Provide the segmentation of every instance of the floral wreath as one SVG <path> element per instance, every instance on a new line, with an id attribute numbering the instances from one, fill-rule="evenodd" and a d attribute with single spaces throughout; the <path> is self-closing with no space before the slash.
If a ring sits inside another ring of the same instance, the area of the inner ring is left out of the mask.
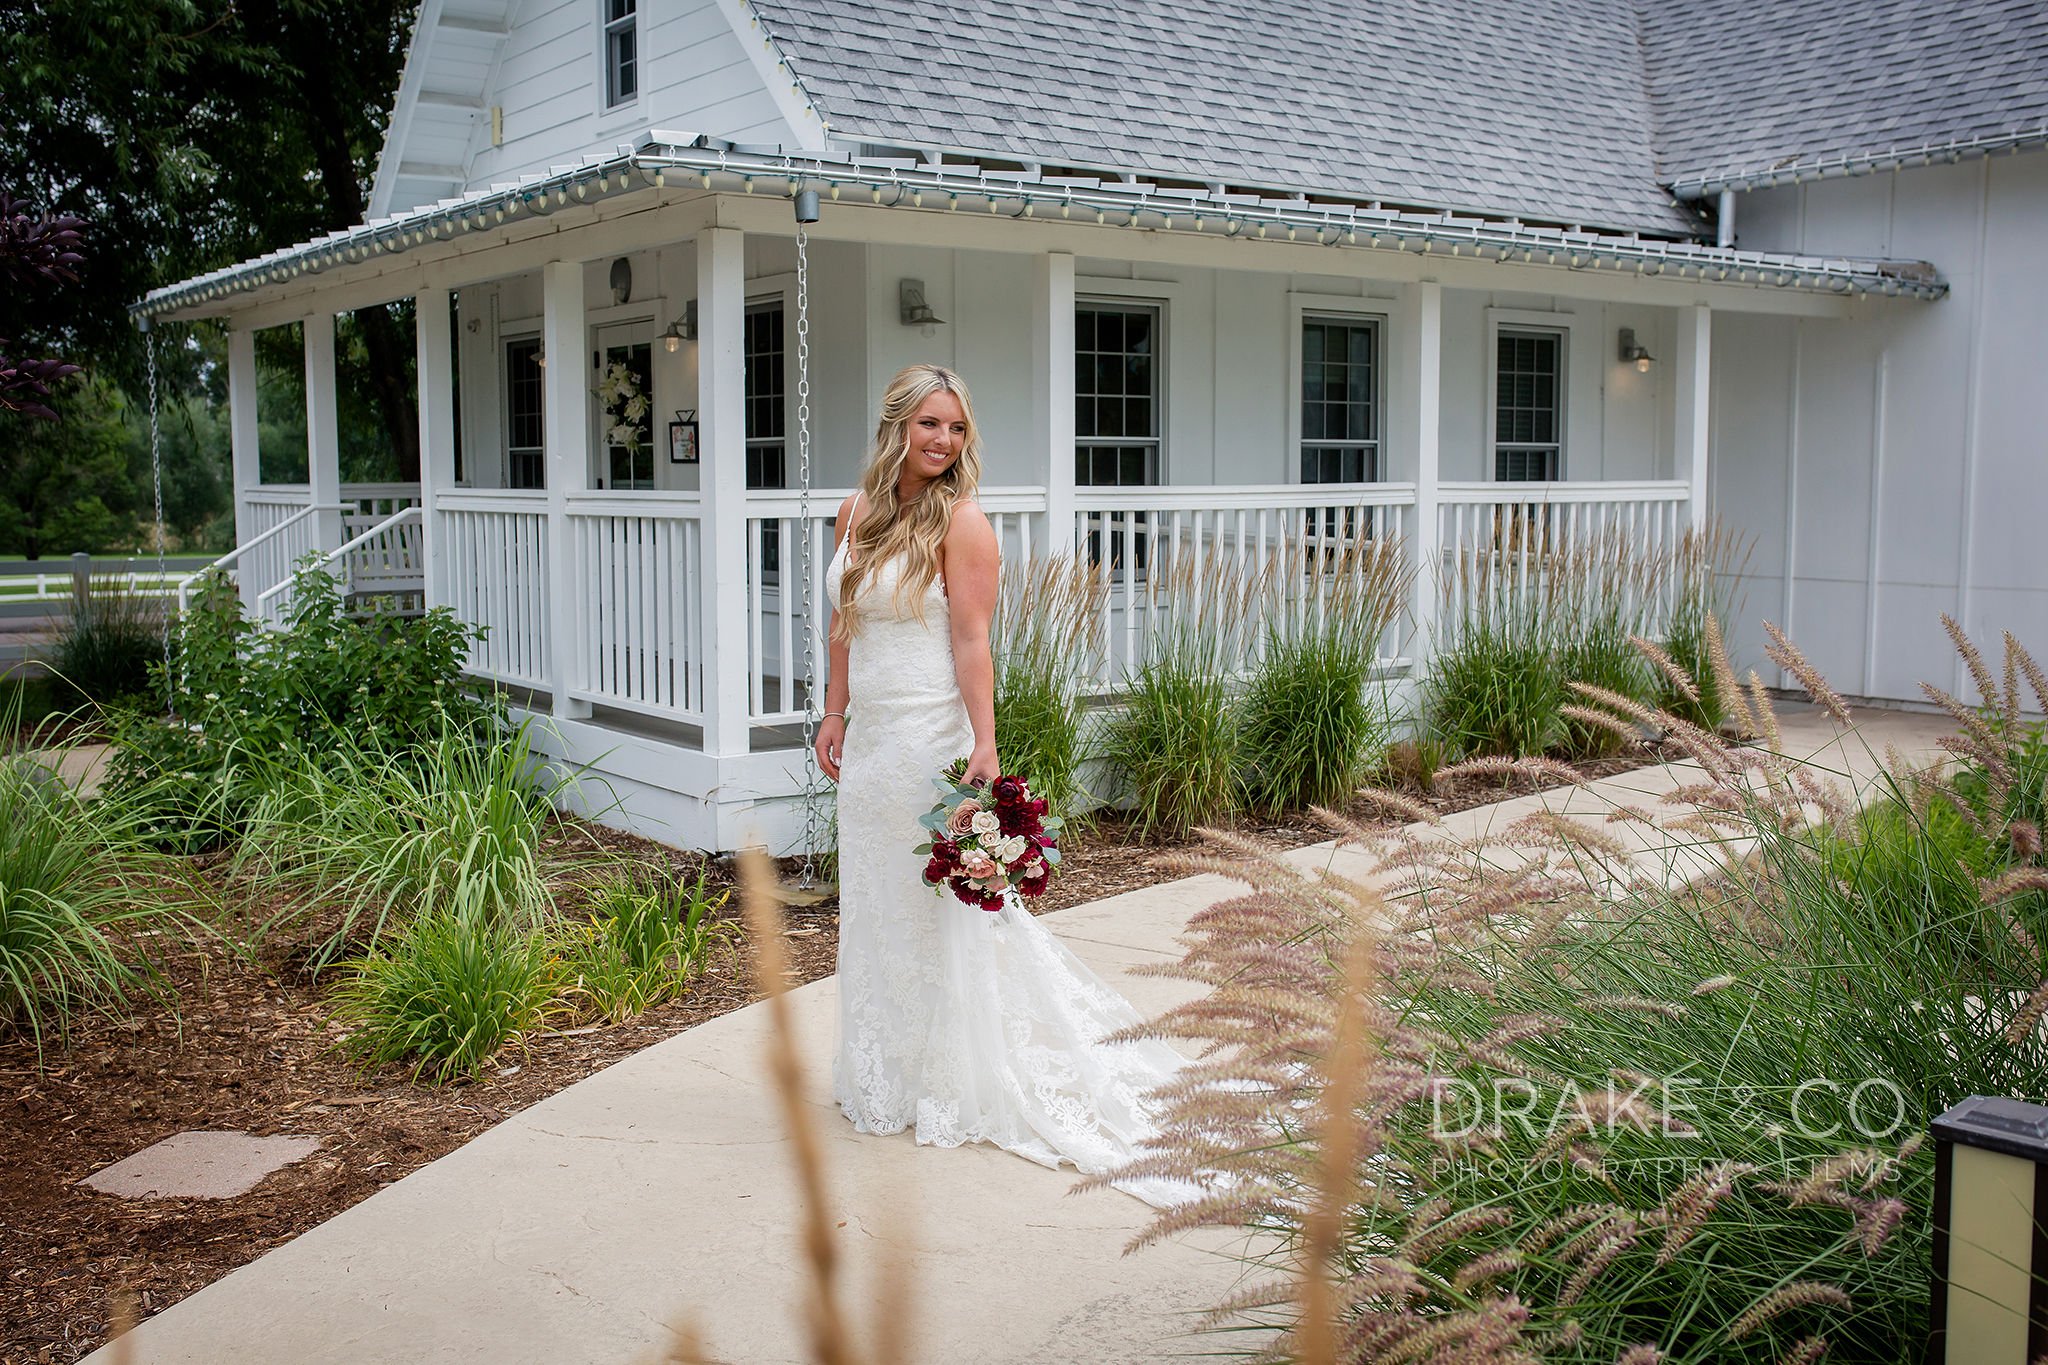
<path id="1" fill-rule="evenodd" d="M 641 445 L 641 424 L 650 411 L 651 405 L 638 375 L 623 362 L 612 362 L 597 387 L 606 419 L 604 436 L 608 444 L 624 448 L 630 454 L 637 454 Z"/>

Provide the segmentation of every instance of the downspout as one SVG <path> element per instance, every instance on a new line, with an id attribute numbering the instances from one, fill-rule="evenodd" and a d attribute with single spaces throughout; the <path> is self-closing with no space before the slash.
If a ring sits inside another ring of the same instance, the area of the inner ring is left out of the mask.
<path id="1" fill-rule="evenodd" d="M 1736 195 L 1734 189 L 1724 188 L 1718 194 L 1717 225 L 1717 246 L 1724 249 L 1733 247 L 1735 242 Z"/>

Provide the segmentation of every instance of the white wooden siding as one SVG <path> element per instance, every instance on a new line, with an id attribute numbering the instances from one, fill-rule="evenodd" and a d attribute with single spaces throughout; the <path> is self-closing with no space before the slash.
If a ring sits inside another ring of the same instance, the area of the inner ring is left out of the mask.
<path id="1" fill-rule="evenodd" d="M 472 190 L 608 150 L 652 127 L 708 133 L 741 141 L 795 144 L 795 139 L 716 0 L 644 0 L 640 8 L 641 86 L 638 98 L 615 110 L 601 110 L 596 0 L 527 0 L 517 8 L 511 32 L 485 87 L 485 114 L 472 140 L 468 184 Z M 504 144 L 491 147 L 488 108 L 502 107 Z"/>
<path id="2" fill-rule="evenodd" d="M 1957 690 L 1967 683 L 1940 630 L 1939 612 L 1955 614 L 1982 642 L 2010 629 L 2039 656 L 2048 656 L 2048 576 L 2039 546 L 2048 503 L 2048 399 L 2038 368 L 2048 349 L 2048 270 L 2038 249 L 2048 214 L 2048 157 L 2035 154 L 1831 181 L 1741 196 L 1737 204 L 1740 247 L 1931 260 L 1951 283 L 1950 297 L 1930 305 L 1869 300 L 1844 320 L 1717 316 L 1714 335 L 1712 500 L 1717 513 L 1757 538 L 1741 644 L 1751 661 L 1761 658 L 1756 622 L 1769 618 L 1786 628 L 1842 691 L 1911 701 L 1923 679 Z"/>

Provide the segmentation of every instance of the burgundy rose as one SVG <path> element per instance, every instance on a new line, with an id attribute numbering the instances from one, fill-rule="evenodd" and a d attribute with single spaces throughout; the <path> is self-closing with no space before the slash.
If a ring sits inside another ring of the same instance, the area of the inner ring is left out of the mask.
<path id="1" fill-rule="evenodd" d="M 980 907 L 985 910 L 993 912 L 1000 911 L 1003 906 L 1003 898 L 1000 893 L 992 892 L 986 892 L 980 894 L 979 901 Z"/>
<path id="2" fill-rule="evenodd" d="M 1043 895 L 1048 887 L 1050 878 L 1049 873 L 1038 876 L 1024 878 L 1017 883 L 1016 888 L 1019 894 L 1027 898 L 1033 898 Z"/>
<path id="3" fill-rule="evenodd" d="M 953 840 L 940 839 L 933 842 L 930 856 L 935 860 L 943 862 L 949 867 L 957 864 L 960 856 L 958 845 Z"/>
<path id="4" fill-rule="evenodd" d="M 1037 816 L 1045 816 L 1049 811 L 1049 802 L 1044 798 L 1034 798 L 1027 803 L 1027 807 L 1031 814 Z"/>
<path id="5" fill-rule="evenodd" d="M 923 876 L 926 883 L 930 885 L 937 885 L 946 880 L 951 870 L 951 864 L 934 855 L 927 863 Z"/>
<path id="6" fill-rule="evenodd" d="M 1021 778 L 1014 776 L 999 776 L 992 785 L 992 794 L 998 806 L 1014 806 L 1023 802 L 1027 789 Z"/>

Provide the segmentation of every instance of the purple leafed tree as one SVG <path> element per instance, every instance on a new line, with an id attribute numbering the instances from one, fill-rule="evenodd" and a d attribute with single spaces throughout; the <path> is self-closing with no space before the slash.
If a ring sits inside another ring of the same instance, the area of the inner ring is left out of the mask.
<path id="1" fill-rule="evenodd" d="M 24 298 L 32 284 L 77 282 L 76 268 L 84 259 L 81 252 L 83 220 L 71 215 L 35 211 L 0 189 L 0 284 L 14 299 Z M 9 355 L 12 341 L 0 336 L 0 410 L 54 421 L 56 415 L 47 403 L 53 384 L 79 371 L 79 366 L 55 358 L 29 359 Z"/>

